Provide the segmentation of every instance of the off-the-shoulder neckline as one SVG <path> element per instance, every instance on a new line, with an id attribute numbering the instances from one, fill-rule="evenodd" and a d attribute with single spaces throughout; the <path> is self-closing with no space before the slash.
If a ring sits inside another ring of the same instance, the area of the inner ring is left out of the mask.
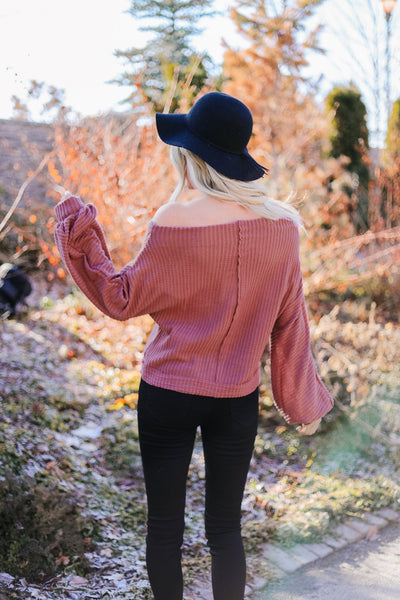
<path id="1" fill-rule="evenodd" d="M 233 221 L 229 221 L 221 223 L 202 225 L 161 225 L 151 220 L 149 223 L 149 227 L 158 229 L 163 230 L 182 230 L 186 231 L 195 230 L 209 230 L 214 228 L 229 227 L 252 223 L 259 223 L 265 221 L 272 223 L 278 223 L 287 222 L 295 224 L 293 220 L 289 218 L 281 218 L 276 220 L 260 217 L 255 219 L 240 219 Z"/>

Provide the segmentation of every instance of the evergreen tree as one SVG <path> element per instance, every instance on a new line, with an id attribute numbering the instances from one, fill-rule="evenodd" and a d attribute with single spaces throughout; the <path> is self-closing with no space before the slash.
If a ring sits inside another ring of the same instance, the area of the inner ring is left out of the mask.
<path id="1" fill-rule="evenodd" d="M 129 12 L 134 18 L 145 20 L 147 24 L 139 29 L 155 34 L 142 48 L 133 47 L 127 50 L 116 50 L 115 55 L 124 59 L 127 68 L 113 83 L 130 87 L 132 91 L 125 101 L 131 103 L 150 102 L 156 111 L 162 111 L 168 100 L 170 111 L 175 111 L 184 92 L 193 98 L 204 85 L 207 75 L 204 63 L 211 59 L 206 55 L 198 57 L 190 45 L 191 38 L 202 31 L 197 25 L 199 19 L 213 14 L 210 8 L 213 0 L 132 0 Z"/>
<path id="2" fill-rule="evenodd" d="M 335 87 L 326 98 L 326 106 L 329 111 L 334 111 L 331 130 L 329 138 L 330 142 L 330 156 L 337 158 L 341 156 L 346 156 L 349 160 L 346 166 L 347 170 L 353 175 L 353 189 L 346 190 L 350 197 L 354 192 L 358 198 L 354 217 L 356 227 L 359 232 L 368 228 L 368 187 L 370 178 L 368 165 L 365 159 L 369 144 L 369 137 L 367 123 L 367 114 L 366 107 L 357 88 L 352 85 L 348 87 Z"/>
<path id="3" fill-rule="evenodd" d="M 400 159 L 400 98 L 394 102 L 391 116 L 389 118 L 387 135 L 386 142 L 386 150 L 385 155 L 386 161 L 395 161 Z"/>
<path id="4" fill-rule="evenodd" d="M 388 120 L 388 125 L 386 141 L 386 147 L 382 154 L 382 163 L 380 171 L 381 202 L 379 207 L 374 207 L 381 218 L 381 226 L 388 228 L 399 225 L 400 221 L 400 98 L 394 102 L 391 115 Z"/>

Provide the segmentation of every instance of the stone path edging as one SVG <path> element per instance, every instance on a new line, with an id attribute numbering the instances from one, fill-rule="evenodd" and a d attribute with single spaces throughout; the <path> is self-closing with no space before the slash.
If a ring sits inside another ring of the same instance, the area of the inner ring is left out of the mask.
<path id="1" fill-rule="evenodd" d="M 260 550 L 261 554 L 269 563 L 272 573 L 272 579 L 280 579 L 302 567 L 311 563 L 351 544 L 369 536 L 373 539 L 377 535 L 379 530 L 387 526 L 392 522 L 400 520 L 400 513 L 389 508 L 385 508 L 373 513 L 364 512 L 359 518 L 353 518 L 337 525 L 330 536 L 320 543 L 312 543 L 298 544 L 289 548 L 283 548 L 272 543 L 265 544 Z M 209 582 L 201 582 L 191 589 L 191 594 L 186 600 L 214 600 Z M 257 576 L 246 586 L 246 599 L 250 599 L 258 591 L 263 589 L 271 580 L 267 581 L 263 578 Z"/>

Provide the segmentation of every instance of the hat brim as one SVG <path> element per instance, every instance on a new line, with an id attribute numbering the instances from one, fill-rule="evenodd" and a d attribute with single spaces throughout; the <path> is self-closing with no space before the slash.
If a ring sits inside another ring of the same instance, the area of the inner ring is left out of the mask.
<path id="1" fill-rule="evenodd" d="M 191 151 L 220 173 L 230 178 L 242 181 L 251 181 L 261 178 L 267 171 L 267 169 L 255 161 L 248 152 L 246 148 L 242 154 L 235 154 L 221 149 L 200 138 L 189 130 L 187 121 L 186 114 L 172 114 L 156 113 L 156 124 L 159 135 L 162 141 L 169 145 L 181 147 Z"/>

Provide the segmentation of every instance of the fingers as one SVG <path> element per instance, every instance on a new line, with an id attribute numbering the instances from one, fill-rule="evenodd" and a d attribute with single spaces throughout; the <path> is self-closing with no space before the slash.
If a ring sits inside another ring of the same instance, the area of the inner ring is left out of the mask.
<path id="1" fill-rule="evenodd" d="M 309 424 L 301 424 L 303 425 L 297 427 L 296 430 L 300 435 L 313 435 L 317 430 L 321 422 L 321 419 L 318 419 Z"/>
<path id="2" fill-rule="evenodd" d="M 62 201 L 70 197 L 71 196 L 72 196 L 71 192 L 70 192 L 66 190 L 64 190 L 64 192 L 62 196 L 61 201 Z"/>
<path id="3" fill-rule="evenodd" d="M 73 195 L 70 191 L 67 190 L 62 186 L 58 184 L 54 184 L 53 187 L 55 191 L 61 195 L 61 201 Z"/>

